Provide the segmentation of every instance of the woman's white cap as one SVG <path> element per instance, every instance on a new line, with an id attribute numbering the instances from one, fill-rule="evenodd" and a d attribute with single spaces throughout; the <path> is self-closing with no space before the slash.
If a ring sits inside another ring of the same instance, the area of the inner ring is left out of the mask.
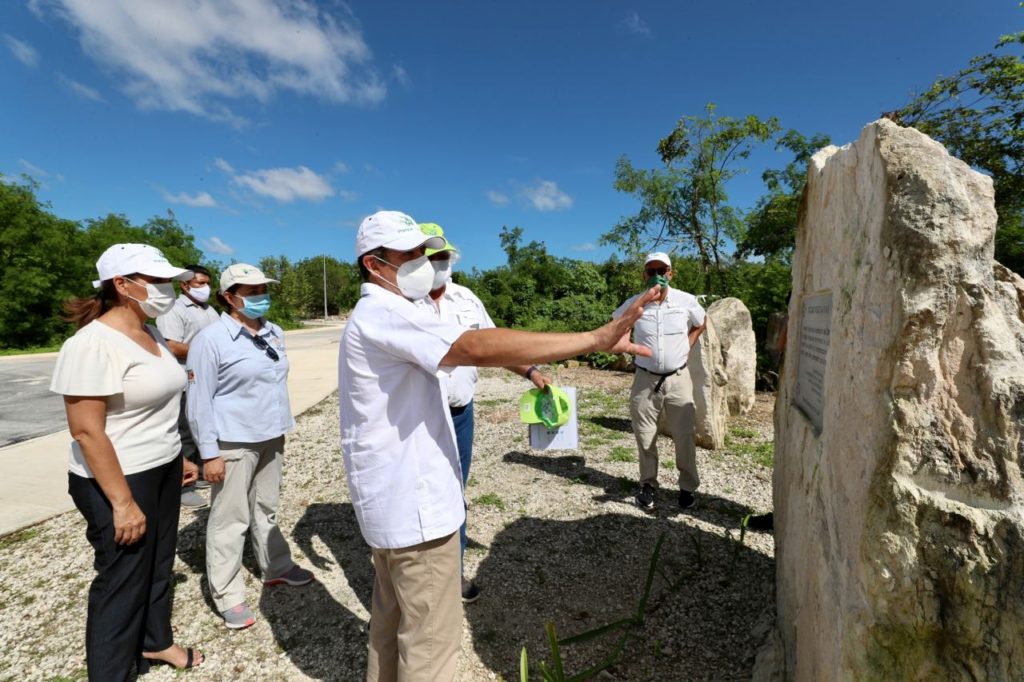
<path id="1" fill-rule="evenodd" d="M 117 276 L 140 274 L 152 277 L 182 280 L 191 280 L 194 275 L 191 271 L 171 265 L 160 250 L 152 246 L 144 244 L 126 243 L 113 245 L 103 252 L 96 264 L 99 279 L 93 281 L 93 287 L 99 288 L 102 282 Z"/>
<path id="2" fill-rule="evenodd" d="M 236 263 L 226 268 L 221 274 L 219 280 L 219 290 L 223 293 L 236 284 L 257 285 L 271 283 L 279 283 L 278 280 L 266 277 L 264 273 L 254 266 L 244 263 Z"/>

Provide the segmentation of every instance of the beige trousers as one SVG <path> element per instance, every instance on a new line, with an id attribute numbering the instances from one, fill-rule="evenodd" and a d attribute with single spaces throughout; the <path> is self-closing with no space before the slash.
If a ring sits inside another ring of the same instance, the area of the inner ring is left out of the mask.
<path id="1" fill-rule="evenodd" d="M 675 447 L 675 463 L 679 473 L 678 480 L 680 489 L 693 492 L 700 486 L 700 480 L 696 463 L 696 449 L 694 439 L 695 410 L 690 373 L 686 368 L 674 375 L 665 378 L 659 391 L 654 391 L 661 378 L 637 367 L 630 395 L 630 411 L 635 436 L 638 444 L 640 483 L 657 487 L 658 459 L 657 441 L 659 416 L 664 409 L 669 432 Z"/>
<path id="2" fill-rule="evenodd" d="M 257 443 L 220 442 L 220 455 L 225 461 L 225 477 L 223 483 L 211 485 L 211 507 L 208 519 L 206 543 L 206 559 L 207 577 L 212 597 L 218 610 L 224 611 L 246 601 L 241 567 L 246 531 L 250 534 L 254 552 L 264 580 L 276 578 L 294 566 L 290 550 L 276 520 L 282 474 L 284 435 L 270 440 Z"/>
<path id="3" fill-rule="evenodd" d="M 403 549 L 373 549 L 372 553 L 376 574 L 372 600 L 367 679 L 371 682 L 444 682 L 454 680 L 462 634 L 461 564 L 459 532 Z"/>

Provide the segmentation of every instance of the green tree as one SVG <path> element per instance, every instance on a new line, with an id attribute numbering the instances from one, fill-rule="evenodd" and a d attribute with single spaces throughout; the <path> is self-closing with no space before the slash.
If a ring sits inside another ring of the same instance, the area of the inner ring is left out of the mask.
<path id="1" fill-rule="evenodd" d="M 767 194 L 759 199 L 755 208 L 745 216 L 746 232 L 737 245 L 736 257 L 761 256 L 768 260 L 779 260 L 789 264 L 795 245 L 795 232 L 803 190 L 806 184 L 808 164 L 812 155 L 830 143 L 830 137 L 820 133 L 808 138 L 795 130 L 789 130 L 778 138 L 775 149 L 788 150 L 793 153 L 793 159 L 783 169 L 769 169 L 763 173 L 762 178 L 768 190 Z"/>
<path id="2" fill-rule="evenodd" d="M 951 153 L 973 166 L 989 174 L 993 178 L 998 219 L 995 249 L 995 258 L 1019 274 L 1024 274 L 1024 61 L 1021 54 L 1024 38 L 1023 31 L 1000 38 L 993 52 L 973 58 L 966 68 L 951 76 L 937 79 L 931 87 L 895 113 L 899 122 L 912 126 L 943 143 Z"/>
<path id="3" fill-rule="evenodd" d="M 615 189 L 638 197 L 641 207 L 637 214 L 625 218 L 601 237 L 601 243 L 617 245 L 630 255 L 636 255 L 646 248 L 666 245 L 697 256 L 703 280 L 700 290 L 720 293 L 726 288 L 727 241 L 741 238 L 743 226 L 740 212 L 728 204 L 727 183 L 744 169 L 737 164 L 750 156 L 755 144 L 770 140 L 780 129 L 776 118 L 761 119 L 754 115 L 738 118 L 717 116 L 715 104 L 707 104 L 704 116 L 692 116 L 681 119 L 671 133 L 660 141 L 657 148 L 663 167 L 649 170 L 638 169 L 625 157 L 620 158 L 615 169 Z"/>
<path id="4" fill-rule="evenodd" d="M 21 348 L 44 345 L 62 339 L 69 327 L 60 318 L 62 302 L 71 295 L 84 293 L 95 273 L 85 274 L 84 261 L 77 243 L 78 226 L 74 221 L 60 219 L 50 212 L 49 205 L 39 202 L 36 196 L 38 185 L 26 176 L 20 184 L 0 181 L 0 348 Z"/>

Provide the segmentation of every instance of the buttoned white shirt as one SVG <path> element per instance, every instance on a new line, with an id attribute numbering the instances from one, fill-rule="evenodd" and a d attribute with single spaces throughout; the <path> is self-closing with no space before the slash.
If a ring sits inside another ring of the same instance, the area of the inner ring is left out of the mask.
<path id="1" fill-rule="evenodd" d="M 360 297 L 341 336 L 339 363 L 339 389 L 341 446 L 353 507 L 364 538 L 371 547 L 392 549 L 408 547 L 452 534 L 463 524 L 465 513 L 461 471 L 451 417 L 447 405 L 447 372 L 440 372 L 442 359 L 465 329 L 440 319 L 438 315 L 373 283 L 363 283 Z"/>
<path id="2" fill-rule="evenodd" d="M 693 295 L 670 287 L 666 300 L 660 306 L 657 301 L 647 304 L 642 315 L 633 326 L 634 343 L 651 348 L 651 357 L 636 356 L 635 365 L 651 372 L 663 374 L 675 371 L 686 363 L 690 349 L 688 335 L 691 328 L 699 326 L 704 322 L 705 312 Z M 619 317 L 642 293 L 625 301 L 613 314 L 613 318 Z"/>
<path id="3" fill-rule="evenodd" d="M 448 281 L 444 292 L 436 302 L 428 296 L 416 303 L 434 312 L 443 321 L 454 324 L 465 329 L 486 329 L 496 327 L 479 298 L 467 287 Z M 448 404 L 452 407 L 464 407 L 473 400 L 479 371 L 473 366 L 459 366 L 448 370 Z"/>
<path id="4" fill-rule="evenodd" d="M 215 458 L 220 454 L 219 441 L 257 443 L 283 435 L 295 427 L 287 389 L 289 363 L 285 348 L 283 329 L 265 319 L 257 334 L 279 357 L 276 361 L 254 342 L 252 332 L 226 313 L 222 313 L 217 323 L 208 326 L 195 336 L 190 344 L 186 365 L 188 380 L 186 409 L 189 425 L 203 459 Z"/>

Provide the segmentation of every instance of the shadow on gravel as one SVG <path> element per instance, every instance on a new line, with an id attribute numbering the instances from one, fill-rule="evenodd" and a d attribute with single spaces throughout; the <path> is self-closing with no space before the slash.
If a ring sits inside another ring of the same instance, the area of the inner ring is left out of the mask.
<path id="1" fill-rule="evenodd" d="M 732 539 L 675 523 L 665 518 L 608 514 L 575 521 L 556 521 L 525 517 L 512 523 L 495 538 L 475 577 L 484 594 L 479 601 L 465 607 L 474 646 L 483 663 L 506 679 L 517 679 L 520 650 L 526 644 L 532 662 L 552 659 L 544 635 L 544 621 L 554 622 L 562 639 L 629 616 L 636 608 L 657 536 L 666 533 L 659 565 L 663 574 L 655 579 L 646 619 L 639 638 L 630 645 L 610 672 L 618 680 L 749 680 L 756 646 L 749 633 L 774 603 L 774 561 Z M 562 648 L 567 673 L 576 673 L 601 661 L 616 644 L 615 635 Z M 674 592 L 668 592 L 668 582 L 683 578 Z"/>
<path id="2" fill-rule="evenodd" d="M 618 417 L 596 416 L 592 417 L 586 417 L 585 420 L 596 425 L 610 430 L 628 433 L 632 433 L 632 423 L 630 419 Z"/>
<path id="3" fill-rule="evenodd" d="M 621 477 L 616 477 L 586 465 L 585 457 L 578 455 L 540 455 L 518 451 L 510 451 L 503 456 L 504 462 L 529 466 L 549 474 L 560 476 L 579 484 L 584 484 L 602 489 L 604 493 L 593 497 L 596 502 L 616 502 L 632 504 L 637 490 L 637 480 Z M 663 488 L 657 492 L 654 516 L 671 518 L 681 514 L 686 514 L 726 528 L 737 527 L 745 515 L 756 512 L 751 508 L 730 499 L 698 492 L 696 506 L 683 511 L 678 508 L 678 490 Z"/>
<path id="4" fill-rule="evenodd" d="M 305 674 L 315 679 L 332 680 L 365 680 L 366 658 L 364 620 L 336 601 L 319 581 L 300 587 L 275 586 L 262 589 L 258 606 L 259 613 L 270 626 L 279 649 Z M 374 575 L 368 549 L 360 534 L 351 504 L 319 504 L 308 505 L 289 538 L 292 548 L 303 552 L 309 558 L 311 570 L 325 572 L 336 564 L 361 602 L 369 610 Z M 205 576 L 205 530 L 208 513 L 204 510 L 193 514 L 193 521 L 179 531 L 177 555 L 195 572 Z M 246 541 L 242 566 L 258 580 L 261 576 L 251 549 L 251 542 Z M 209 609 L 216 613 L 205 577 L 202 581 L 202 593 Z M 322 556 L 315 549 L 314 538 L 318 538 L 330 550 L 330 556 Z"/>
<path id="5" fill-rule="evenodd" d="M 262 590 L 260 609 L 270 624 L 278 646 L 301 671 L 310 677 L 327 680 L 364 680 L 366 672 L 366 634 L 364 630 L 364 620 L 336 601 L 318 580 L 309 585 L 296 588 L 277 586 Z M 334 564 L 340 569 L 351 588 L 365 607 L 369 609 L 374 577 L 368 549 L 360 534 L 351 504 L 315 503 L 308 506 L 293 530 L 290 541 L 307 556 L 315 573 L 329 571 Z M 330 555 L 325 557 L 317 551 L 314 539 L 318 539 L 328 548 Z"/>

